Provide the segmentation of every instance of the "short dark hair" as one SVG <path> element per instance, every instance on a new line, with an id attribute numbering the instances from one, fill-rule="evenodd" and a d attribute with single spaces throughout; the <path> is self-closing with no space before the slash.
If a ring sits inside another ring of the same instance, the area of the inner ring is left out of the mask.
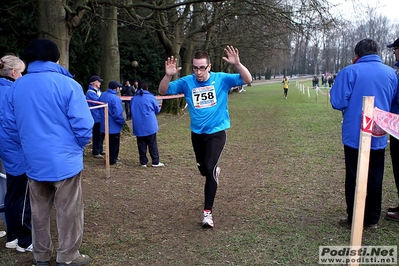
<path id="1" fill-rule="evenodd" d="M 360 57 L 372 54 L 378 54 L 378 53 L 380 49 L 380 45 L 375 41 L 371 39 L 367 38 L 358 42 L 355 47 L 354 52 Z"/>
<path id="2" fill-rule="evenodd" d="M 199 51 L 195 53 L 193 57 L 193 59 L 204 59 L 204 58 L 206 59 L 208 64 L 210 63 L 210 59 L 208 53 L 204 51 Z"/>
<path id="3" fill-rule="evenodd" d="M 148 90 L 149 86 L 148 87 L 148 82 L 143 80 L 141 84 L 141 88 L 145 90 Z"/>
<path id="4" fill-rule="evenodd" d="M 143 90 L 149 91 L 148 90 L 148 82 L 147 82 L 143 80 L 141 83 L 141 88 L 139 94 L 141 96 L 143 96 Z"/>

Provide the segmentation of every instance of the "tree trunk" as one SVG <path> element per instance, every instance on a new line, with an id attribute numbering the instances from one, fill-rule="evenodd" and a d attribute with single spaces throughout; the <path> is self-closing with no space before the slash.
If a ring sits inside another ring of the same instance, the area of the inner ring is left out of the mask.
<path id="1" fill-rule="evenodd" d="M 179 59 L 180 65 L 182 69 L 179 74 L 181 76 L 185 76 L 191 74 L 191 63 L 193 52 L 194 52 L 195 44 L 193 41 L 185 39 L 185 36 L 181 34 L 183 26 L 182 21 L 185 20 L 181 20 L 180 24 L 177 24 L 175 34 L 174 36 L 169 36 L 163 31 L 158 31 L 158 37 L 167 52 L 167 57 L 172 55 Z M 186 103 L 185 98 L 181 98 L 177 99 L 165 100 L 164 99 L 163 104 L 161 111 L 165 113 L 180 114 Z M 200 9 L 200 5 L 201 4 L 197 3 L 192 5 L 193 11 L 192 22 L 190 23 L 190 27 L 189 31 L 193 31 L 199 28 Z M 185 41 L 187 44 L 183 53 L 181 53 L 181 44 Z M 186 6 L 186 11 L 189 10 Z"/>
<path id="2" fill-rule="evenodd" d="M 102 9 L 102 16 L 104 20 L 100 25 L 100 36 L 101 58 L 101 72 L 100 74 L 104 81 L 102 84 L 102 90 L 106 90 L 108 87 L 108 81 L 114 80 L 119 82 L 120 78 L 120 60 L 119 47 L 117 25 L 117 7 L 105 6 Z"/>
<path id="3" fill-rule="evenodd" d="M 49 39 L 55 42 L 59 48 L 60 54 L 60 65 L 64 66 L 67 70 L 69 67 L 69 47 L 72 34 L 69 34 L 66 18 L 66 12 L 64 8 L 64 3 L 66 6 L 66 0 L 39 0 L 38 3 L 38 38 L 44 38 Z"/>

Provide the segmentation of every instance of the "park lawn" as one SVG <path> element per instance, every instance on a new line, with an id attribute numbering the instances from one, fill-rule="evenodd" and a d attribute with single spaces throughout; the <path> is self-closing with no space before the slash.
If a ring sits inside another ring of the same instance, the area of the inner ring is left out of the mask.
<path id="1" fill-rule="evenodd" d="M 200 224 L 202 211 L 204 177 L 199 175 L 191 145 L 188 113 L 177 116 L 162 114 L 158 116 L 160 129 L 157 135 L 161 161 L 167 165 L 163 168 L 143 168 L 139 166 L 136 140 L 128 131 L 122 134 L 120 157 L 123 164 L 111 167 L 111 178 L 106 180 L 103 161 L 85 156 L 85 168 L 83 172 L 83 182 L 85 206 L 85 233 L 81 252 L 92 257 L 91 265 L 308 265 L 317 265 L 319 246 L 349 245 L 350 230 L 340 227 L 337 222 L 345 213 L 344 182 L 344 157 L 341 139 L 341 113 L 332 109 L 326 95 L 319 93 L 317 98 L 313 89 L 306 91 L 311 81 L 301 81 L 305 86 L 304 93 L 297 88 L 295 80 L 291 80 L 288 99 L 284 99 L 281 83 L 266 83 L 257 81 L 244 92 L 229 94 L 229 106 L 232 127 L 227 131 L 227 143 L 219 165 L 222 169 L 214 207 L 215 229 L 203 229 Z M 398 245 L 399 224 L 381 219 L 379 230 L 364 230 L 363 245 Z M 393 179 L 388 147 L 387 149 L 383 201 L 383 210 L 398 202 Z M 22 254 L 4 248 L 5 238 L 0 240 L 0 265 L 30 265 L 32 254 Z M 322 92 L 327 93 L 328 89 L 321 87 Z M 90 145 L 85 152 L 90 155 Z"/>

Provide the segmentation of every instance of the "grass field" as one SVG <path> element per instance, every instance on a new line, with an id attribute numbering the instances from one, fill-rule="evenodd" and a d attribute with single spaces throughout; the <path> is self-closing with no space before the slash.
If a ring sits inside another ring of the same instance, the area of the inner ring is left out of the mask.
<path id="1" fill-rule="evenodd" d="M 190 141 L 189 115 L 175 116 L 162 114 L 158 117 L 160 126 L 158 142 L 162 162 L 167 166 L 163 168 L 140 168 L 135 138 L 128 133 L 123 134 L 120 155 L 123 165 L 111 167 L 111 179 L 106 180 L 103 162 L 89 156 L 85 158 L 84 180 L 85 208 L 85 234 L 81 252 L 92 257 L 92 265 L 305 265 L 318 265 L 318 250 L 320 245 L 349 245 L 351 231 L 338 225 L 339 218 L 345 216 L 344 179 L 344 158 L 341 140 L 341 114 L 331 108 L 325 95 L 319 94 L 316 99 L 315 90 L 310 90 L 310 97 L 298 89 L 292 79 L 287 99 L 284 99 L 282 86 L 279 82 L 249 86 L 245 92 L 230 94 L 229 105 L 232 127 L 228 130 L 227 144 L 220 163 L 222 170 L 214 208 L 215 229 L 204 230 L 200 225 L 203 201 L 203 190 L 204 178 L 198 174 Z M 363 245 L 398 245 L 399 224 L 381 219 L 379 230 L 364 230 Z M 384 181 L 383 210 L 398 202 L 393 179 L 389 153 L 387 148 Z M 5 238 L 0 240 L 0 265 L 30 265 L 32 254 L 21 254 L 4 248 Z M 90 155 L 90 146 L 86 151 Z"/>

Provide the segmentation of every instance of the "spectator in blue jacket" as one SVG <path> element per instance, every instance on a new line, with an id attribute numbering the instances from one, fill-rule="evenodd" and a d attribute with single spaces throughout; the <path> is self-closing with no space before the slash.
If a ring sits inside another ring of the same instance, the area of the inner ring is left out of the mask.
<path id="1" fill-rule="evenodd" d="M 142 167 L 147 167 L 148 159 L 146 155 L 148 147 L 150 156 L 152 160 L 152 167 L 161 167 L 165 165 L 159 161 L 159 154 L 156 136 L 158 129 L 158 122 L 156 116 L 160 111 L 159 105 L 157 99 L 148 90 L 148 83 L 143 80 L 141 89 L 137 91 L 136 96 L 132 98 L 131 103 L 133 132 L 137 139 L 137 143 L 140 163 Z"/>
<path id="2" fill-rule="evenodd" d="M 0 154 L 3 161 L 6 172 L 7 192 L 4 199 L 5 207 L 5 215 L 7 222 L 7 237 L 6 248 L 15 249 L 20 252 L 32 251 L 31 220 L 31 213 L 28 183 L 28 178 L 26 174 L 26 164 L 23 152 L 21 146 L 10 138 L 0 125 Z M 0 122 L 3 120 L 4 106 L 7 102 L 7 96 L 14 81 L 22 77 L 22 73 L 25 69 L 25 63 L 17 57 L 12 55 L 6 55 L 0 59 Z"/>
<path id="3" fill-rule="evenodd" d="M 68 265 L 86 265 L 90 260 L 88 256 L 80 254 L 79 249 L 82 243 L 84 220 L 83 198 L 81 180 L 81 172 L 83 168 L 83 155 L 82 150 L 90 140 L 93 120 L 81 87 L 67 70 L 58 64 L 60 55 L 57 45 L 52 41 L 45 39 L 35 39 L 30 43 L 22 54 L 21 59 L 28 63 L 27 74 L 12 83 L 4 109 L 2 125 L 5 131 L 13 140 L 21 145 L 25 159 L 30 193 L 32 215 L 31 219 L 32 227 L 33 252 L 36 265 L 49 265 L 53 250 L 50 217 L 55 204 L 58 242 L 56 261 L 57 266 Z"/>
<path id="4" fill-rule="evenodd" d="M 345 182 L 345 192 L 347 213 L 347 217 L 340 219 L 339 224 L 347 227 L 351 227 L 353 213 L 358 157 L 363 96 L 375 96 L 375 100 L 374 105 L 380 109 L 386 111 L 390 111 L 393 102 L 397 101 L 397 93 L 398 81 L 394 70 L 390 67 L 384 64 L 378 54 L 380 47 L 376 41 L 369 39 L 363 39 L 357 43 L 354 50 L 355 54 L 354 64 L 347 66 L 338 73 L 330 93 L 330 100 L 333 108 L 340 111 L 344 111 L 342 126 L 342 140 L 344 147 L 346 173 Z M 384 169 L 385 149 L 387 145 L 387 136 L 381 137 L 372 137 L 370 155 L 368 178 L 367 193 L 365 205 L 364 226 L 371 228 L 377 228 L 380 217 L 382 196 L 382 184 Z"/>
<path id="5" fill-rule="evenodd" d="M 394 137 L 395 136 L 390 136 L 390 152 L 393 172 L 396 188 L 399 196 L 399 140 Z M 388 208 L 385 218 L 388 220 L 399 222 L 399 206 L 393 206 Z M 391 48 L 395 57 L 396 62 L 394 66 L 398 71 L 399 65 L 399 37 L 391 44 L 387 45 L 387 48 Z M 391 112 L 397 114 L 399 113 L 399 103 L 395 102 L 392 106 Z M 399 75 L 397 75 L 398 79 L 399 81 Z"/>
<path id="6" fill-rule="evenodd" d="M 108 103 L 108 116 L 109 138 L 109 160 L 111 165 L 119 163 L 118 158 L 120 143 L 120 133 L 124 125 L 125 121 L 123 114 L 122 100 L 118 96 L 118 92 L 122 85 L 115 81 L 110 81 L 108 85 L 108 90 L 104 93 L 102 93 L 99 99 L 100 102 Z M 103 140 L 105 136 L 105 117 L 104 112 L 100 112 L 100 127 Z"/>
<path id="7" fill-rule="evenodd" d="M 103 155 L 105 154 L 103 150 L 103 139 L 101 134 L 100 125 L 100 120 L 101 120 L 100 116 L 103 111 L 103 108 L 93 108 L 95 109 L 90 109 L 92 116 L 94 120 L 94 123 L 92 131 L 92 154 L 94 158 L 103 159 Z M 86 93 L 86 99 L 93 101 L 99 101 L 99 97 L 101 96 L 101 82 L 103 81 L 100 77 L 95 75 L 90 77 L 88 89 Z M 90 107 L 98 106 L 99 104 L 88 101 L 89 108 Z"/>

